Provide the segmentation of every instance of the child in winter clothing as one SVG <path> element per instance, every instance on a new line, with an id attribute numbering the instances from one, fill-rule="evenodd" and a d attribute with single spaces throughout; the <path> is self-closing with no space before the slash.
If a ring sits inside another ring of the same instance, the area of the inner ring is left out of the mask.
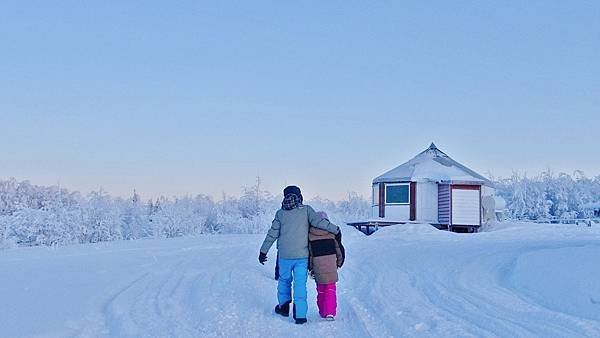
<path id="1" fill-rule="evenodd" d="M 337 269 L 343 265 L 345 257 L 345 251 L 341 243 L 341 231 L 336 235 L 314 227 L 310 227 L 309 232 L 309 265 L 314 275 L 317 286 L 317 303 L 321 317 L 331 319 L 335 318 L 337 305 L 336 298 L 336 283 L 338 279 Z M 323 212 L 319 212 L 322 218 L 327 219 L 327 214 Z"/>
<path id="2" fill-rule="evenodd" d="M 267 259 L 267 254 L 273 243 L 277 241 L 279 273 L 277 292 L 278 303 L 274 312 L 288 318 L 292 299 L 292 282 L 293 284 L 293 314 L 296 324 L 303 324 L 307 322 L 306 318 L 308 307 L 306 299 L 306 289 L 309 249 L 308 244 L 308 237 L 309 227 L 315 227 L 335 234 L 339 233 L 339 228 L 326 219 L 319 216 L 310 206 L 302 204 L 303 200 L 300 189 L 295 186 L 289 186 L 284 189 L 284 196 L 281 209 L 276 212 L 275 217 L 261 247 L 258 260 L 262 265 Z"/>

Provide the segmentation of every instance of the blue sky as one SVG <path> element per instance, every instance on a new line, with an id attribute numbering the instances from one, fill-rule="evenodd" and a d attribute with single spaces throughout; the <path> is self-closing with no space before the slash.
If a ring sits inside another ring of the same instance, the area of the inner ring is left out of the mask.
<path id="1" fill-rule="evenodd" d="M 285 3 L 274 1 L 244 2 L 58 1 L 3 1 L 0 5 L 0 143 L 5 152 L 0 158 L 0 177 L 26 179 L 38 184 L 60 184 L 84 192 L 102 187 L 112 194 L 126 196 L 135 188 L 145 196 L 195 194 L 238 194 L 242 186 L 253 184 L 258 174 L 266 188 L 276 193 L 286 184 L 300 184 L 308 197 L 316 195 L 337 199 L 352 190 L 368 195 L 372 178 L 414 156 L 434 141 L 440 149 L 479 172 L 507 176 L 514 170 L 535 174 L 550 167 L 557 172 L 581 169 L 589 176 L 600 175 L 600 3 L 596 1 L 550 1 L 360 2 L 348 1 Z"/>

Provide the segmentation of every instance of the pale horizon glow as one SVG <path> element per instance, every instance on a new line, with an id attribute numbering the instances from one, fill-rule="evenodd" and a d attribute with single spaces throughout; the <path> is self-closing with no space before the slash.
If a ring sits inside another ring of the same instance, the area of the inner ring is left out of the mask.
<path id="1" fill-rule="evenodd" d="M 0 159 L 0 179 L 16 178 L 40 185 L 59 185 L 84 193 L 101 188 L 114 196 L 129 197 L 135 188 L 144 198 L 204 194 L 220 199 L 221 194 L 238 195 L 260 175 L 263 189 L 278 195 L 286 184 L 300 185 L 307 199 L 319 196 L 339 201 L 352 190 L 370 198 L 371 179 L 415 156 L 434 142 L 442 152 L 481 174 L 507 178 L 515 171 L 534 176 L 549 168 L 557 173 L 581 170 L 589 177 L 600 175 L 600 19 L 600 2 L 560 3 L 507 1 L 496 5 L 476 2 L 328 3 L 201 3 L 186 1 L 175 4 L 104 2 L 30 3 L 11 1 L 0 5 L 0 75 L 0 139 L 4 152 Z"/>

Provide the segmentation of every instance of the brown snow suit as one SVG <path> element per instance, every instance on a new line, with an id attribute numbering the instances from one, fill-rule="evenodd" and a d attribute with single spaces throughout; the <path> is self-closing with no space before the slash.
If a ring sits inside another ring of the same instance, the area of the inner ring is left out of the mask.
<path id="1" fill-rule="evenodd" d="M 343 256 L 334 234 L 314 227 L 310 227 L 309 232 L 309 244 L 310 260 L 309 264 L 314 274 L 317 283 L 322 284 L 334 283 L 338 281 L 337 268 L 343 264 Z"/>

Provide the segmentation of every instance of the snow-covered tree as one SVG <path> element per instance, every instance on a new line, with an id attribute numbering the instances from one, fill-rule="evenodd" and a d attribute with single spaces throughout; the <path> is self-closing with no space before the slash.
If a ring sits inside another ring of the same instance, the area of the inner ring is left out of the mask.
<path id="1" fill-rule="evenodd" d="M 132 197 L 123 202 L 123 208 L 121 218 L 121 224 L 122 234 L 124 239 L 135 239 L 147 237 L 152 233 L 150 226 L 147 212 L 148 210 L 141 200 L 140 197 L 134 189 Z"/>
<path id="2" fill-rule="evenodd" d="M 102 188 L 98 191 L 90 192 L 85 208 L 84 215 L 84 226 L 82 234 L 82 242 L 91 243 L 121 239 L 123 238 L 120 223 L 118 205 Z"/>
<path id="3" fill-rule="evenodd" d="M 495 181 L 496 187 L 496 193 L 506 199 L 510 216 L 515 219 L 540 219 L 552 217 L 563 218 L 574 218 L 589 217 L 593 214 L 593 210 L 587 210 L 586 206 L 600 201 L 600 179 L 597 177 L 593 179 L 587 178 L 582 171 L 574 171 L 573 176 L 563 173 L 555 174 L 548 170 L 533 178 L 529 178 L 515 173 L 508 179 L 499 179 Z"/>

